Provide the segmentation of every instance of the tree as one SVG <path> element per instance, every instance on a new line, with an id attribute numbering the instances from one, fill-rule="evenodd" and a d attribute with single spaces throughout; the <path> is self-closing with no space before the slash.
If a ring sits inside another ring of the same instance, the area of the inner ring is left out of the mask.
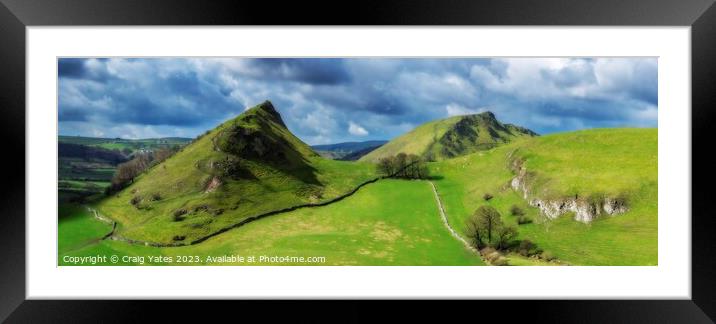
<path id="1" fill-rule="evenodd" d="M 515 216 L 522 216 L 524 215 L 524 211 L 518 206 L 516 205 L 512 205 L 510 209 L 510 213 Z"/>
<path id="2" fill-rule="evenodd" d="M 498 248 L 503 248 L 516 236 L 517 232 L 514 228 L 510 228 L 505 226 L 502 221 L 499 212 L 494 208 L 490 206 L 480 206 L 466 222 L 466 234 L 473 240 L 473 245 L 479 249 L 485 246 L 490 246 Z"/>
<path id="3" fill-rule="evenodd" d="M 473 246 L 478 250 L 482 249 L 485 245 L 482 237 L 483 229 L 477 217 L 469 217 L 466 221 L 466 231 L 465 231 L 467 235 L 470 239 Z"/>
<path id="4" fill-rule="evenodd" d="M 106 193 L 111 194 L 120 190 L 127 186 L 128 184 L 132 183 L 134 179 L 151 166 L 154 158 L 148 153 L 137 153 L 131 161 L 119 164 L 112 179 L 110 185 L 107 189 Z"/>
<path id="5" fill-rule="evenodd" d="M 381 158 L 378 162 L 377 167 L 378 173 L 383 175 L 386 176 L 391 176 L 393 173 L 393 164 L 390 157 L 384 157 L 386 158 Z"/>
<path id="6" fill-rule="evenodd" d="M 376 166 L 378 173 L 386 177 L 393 177 L 413 179 L 425 179 L 429 177 L 429 172 L 425 160 L 414 154 L 399 153 L 398 155 L 381 158 Z"/>
<path id="7" fill-rule="evenodd" d="M 517 235 L 517 230 L 512 226 L 506 226 L 502 225 L 497 231 L 497 249 L 503 250 L 508 248 L 510 243 Z"/>
<path id="8" fill-rule="evenodd" d="M 405 175 L 405 171 L 407 164 L 407 156 L 406 154 L 401 152 L 396 155 L 394 159 L 394 171 L 398 177 L 406 177 Z"/>
<path id="9" fill-rule="evenodd" d="M 164 161 L 170 157 L 174 154 L 174 151 L 168 148 L 160 148 L 154 152 L 154 160 L 156 163 L 160 163 Z"/>
<path id="10" fill-rule="evenodd" d="M 475 215 L 484 228 L 486 232 L 488 242 L 492 244 L 492 238 L 494 233 L 503 225 L 500 214 L 494 207 L 488 206 L 481 206 L 476 210 Z"/>

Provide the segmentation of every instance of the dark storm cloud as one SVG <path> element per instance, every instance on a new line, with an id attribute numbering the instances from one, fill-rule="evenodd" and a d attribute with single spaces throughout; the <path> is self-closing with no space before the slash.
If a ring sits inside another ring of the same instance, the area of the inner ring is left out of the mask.
<path id="1" fill-rule="evenodd" d="M 308 83 L 309 84 L 338 84 L 345 83 L 350 81 L 350 76 L 345 69 L 344 63 L 343 59 L 325 58 L 308 59 L 272 58 L 262 58 L 260 59 L 251 59 L 250 62 L 258 71 L 259 76 L 276 80 L 289 80 Z"/>
<path id="2" fill-rule="evenodd" d="M 250 107 L 267 99 L 272 101 L 293 133 L 311 144 L 345 141 L 392 138 L 424 122 L 449 116 L 491 110 L 503 121 L 519 124 L 543 133 L 594 127 L 637 126 L 657 126 L 657 59 L 626 58 L 622 59 L 533 59 L 529 58 L 471 59 L 393 59 L 387 58 L 307 59 L 270 58 L 262 59 L 201 58 L 191 59 L 90 59 L 60 59 L 58 63 L 60 133 L 71 135 L 138 137 L 171 136 L 195 136 Z"/>
<path id="3" fill-rule="evenodd" d="M 58 62 L 58 73 L 59 77 L 72 77 L 79 78 L 83 76 L 85 71 L 84 67 L 85 59 L 65 58 L 67 59 L 60 59 Z"/>

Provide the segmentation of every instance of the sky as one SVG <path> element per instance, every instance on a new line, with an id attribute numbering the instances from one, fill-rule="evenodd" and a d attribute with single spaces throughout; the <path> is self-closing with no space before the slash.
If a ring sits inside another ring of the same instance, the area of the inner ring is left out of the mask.
<path id="1" fill-rule="evenodd" d="M 400 135 L 425 122 L 452 116 L 492 111 L 500 121 L 527 127 L 541 134 L 604 127 L 658 127 L 657 58 L 299 58 L 61 58 L 58 62 L 58 114 L 60 135 L 127 138 L 194 137 L 266 100 L 270 100 L 294 134 L 311 145 L 351 141 L 388 140 Z"/>

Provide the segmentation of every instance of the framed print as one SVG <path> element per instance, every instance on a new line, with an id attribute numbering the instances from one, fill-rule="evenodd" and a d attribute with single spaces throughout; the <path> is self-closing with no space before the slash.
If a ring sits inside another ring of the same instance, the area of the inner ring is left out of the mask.
<path id="1" fill-rule="evenodd" d="M 95 321 L 102 318 L 125 323 L 141 312 L 159 312 L 168 320 L 187 320 L 175 310 L 187 301 L 160 302 L 156 299 L 461 299 L 445 308 L 488 306 L 506 314 L 516 307 L 529 319 L 530 314 L 562 321 L 612 321 L 622 320 L 711 322 L 714 317 L 712 220 L 709 211 L 708 128 L 712 98 L 715 10 L 710 2 L 589 4 L 458 3 L 443 5 L 383 3 L 374 10 L 360 5 L 349 15 L 320 15 L 308 7 L 258 20 L 269 8 L 259 4 L 147 4 L 72 2 L 59 9 L 56 3 L 4 1 L 2 10 L 4 127 L 9 165 L 3 197 L 2 316 L 10 322 Z M 331 310 L 357 318 L 372 310 L 391 306 L 407 314 L 413 305 L 335 302 Z M 320 305 L 279 303 L 287 315 Z M 201 303 L 209 314 L 231 305 L 218 301 Z"/>

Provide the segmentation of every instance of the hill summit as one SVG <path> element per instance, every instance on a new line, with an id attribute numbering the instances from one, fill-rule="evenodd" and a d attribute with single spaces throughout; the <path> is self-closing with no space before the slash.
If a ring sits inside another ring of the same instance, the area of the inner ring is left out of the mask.
<path id="1" fill-rule="evenodd" d="M 381 158 L 401 153 L 415 154 L 431 161 L 437 161 L 489 149 L 521 137 L 531 137 L 539 135 L 526 128 L 511 124 L 502 124 L 491 111 L 476 114 L 456 116 L 426 123 L 403 135 L 396 138 L 379 148 L 364 156 L 359 160 L 375 162 Z"/>
<path id="2" fill-rule="evenodd" d="M 234 119 L 224 123 L 213 139 L 215 150 L 227 153 L 237 158 L 268 164 L 280 169 L 288 171 L 307 167 L 307 159 L 319 155 L 288 130 L 281 117 L 270 101 L 266 101 L 250 109 Z"/>

